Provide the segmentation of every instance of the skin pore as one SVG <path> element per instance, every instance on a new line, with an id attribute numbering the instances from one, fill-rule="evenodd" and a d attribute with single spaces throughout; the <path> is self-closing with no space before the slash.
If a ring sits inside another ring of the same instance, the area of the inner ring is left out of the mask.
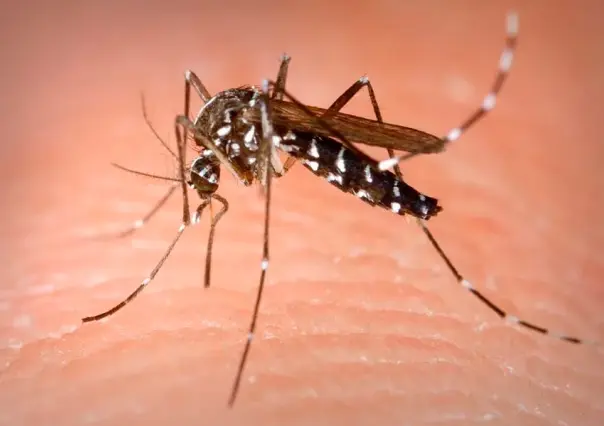
<path id="1" fill-rule="evenodd" d="M 166 183 L 129 174 L 111 167 L 111 162 L 158 175 L 175 176 L 175 165 L 145 125 L 140 109 L 140 92 L 144 92 L 149 115 L 159 134 L 174 148 L 173 117 L 182 111 L 183 70 L 194 69 L 211 92 L 275 77 L 282 51 L 292 56 L 287 88 L 307 104 L 327 106 L 362 75 L 369 74 L 385 120 L 444 135 L 480 103 L 494 76 L 503 43 L 507 2 L 399 5 L 395 2 L 307 2 L 303 7 L 236 1 L 158 6 L 143 9 L 115 4 L 11 10 L 2 26 L 4 45 L 2 180 L 3 283 L 0 300 L 0 424 L 179 424 L 412 425 L 449 424 L 595 425 L 604 416 L 602 347 L 577 346 L 508 326 L 456 284 L 418 227 L 394 215 L 368 206 L 326 184 L 296 164 L 286 177 L 274 181 L 271 220 L 271 261 L 256 337 L 234 411 L 227 411 L 226 403 L 244 341 L 260 272 L 263 203 L 256 190 L 238 185 L 223 168 L 219 192 L 232 206 L 217 228 L 211 290 L 202 289 L 209 214 L 187 231 L 155 280 L 134 302 L 104 322 L 81 325 L 80 318 L 106 310 L 129 294 L 156 265 L 181 223 L 179 193 L 142 229 L 122 240 L 112 236 L 146 213 L 170 186 Z M 445 210 L 427 224 L 458 269 L 476 286 L 509 312 L 534 323 L 581 338 L 604 341 L 603 230 L 601 109 L 604 57 L 596 55 L 602 35 L 598 6 L 579 8 L 569 5 L 517 7 L 521 22 L 517 53 L 511 74 L 491 114 L 442 154 L 412 159 L 401 166 L 408 184 L 440 200 Z M 363 90 L 344 111 L 371 118 L 371 104 Z M 386 158 L 383 150 L 361 147 L 376 158 Z"/>

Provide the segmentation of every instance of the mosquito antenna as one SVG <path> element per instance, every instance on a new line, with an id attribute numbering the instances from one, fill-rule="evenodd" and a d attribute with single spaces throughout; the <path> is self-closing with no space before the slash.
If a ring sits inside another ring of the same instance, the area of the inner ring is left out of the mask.
<path id="1" fill-rule="evenodd" d="M 124 171 L 141 176 L 161 180 L 175 182 L 181 182 L 181 180 L 177 178 L 174 178 L 158 175 L 145 172 L 139 171 L 125 167 L 116 163 L 111 163 L 111 165 L 123 171 Z"/>
<path id="2" fill-rule="evenodd" d="M 141 95 L 141 105 L 143 117 L 146 123 L 156 138 L 167 151 L 171 154 L 174 159 L 178 160 L 178 157 L 167 144 L 163 139 L 157 132 L 154 127 L 147 113 L 145 100 L 143 92 Z"/>

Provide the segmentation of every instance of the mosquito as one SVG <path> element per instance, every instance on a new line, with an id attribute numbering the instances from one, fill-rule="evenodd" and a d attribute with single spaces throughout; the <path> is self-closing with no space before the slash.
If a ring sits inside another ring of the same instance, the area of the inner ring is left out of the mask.
<path id="1" fill-rule="evenodd" d="M 264 224 L 260 279 L 246 341 L 240 359 L 228 402 L 231 408 L 237 397 L 255 332 L 269 264 L 269 232 L 272 179 L 283 177 L 296 161 L 343 192 L 351 193 L 369 205 L 384 208 L 398 215 L 414 217 L 422 230 L 457 282 L 500 317 L 510 323 L 575 344 L 590 342 L 557 333 L 509 314 L 481 293 L 459 272 L 424 222 L 443 211 L 437 199 L 419 192 L 404 181 L 398 164 L 417 155 L 441 152 L 493 109 L 512 64 L 518 34 L 518 16 L 512 12 L 507 17 L 505 46 L 501 54 L 496 78 L 481 105 L 460 125 L 441 138 L 409 127 L 384 123 L 373 88 L 368 78 L 362 77 L 354 83 L 326 109 L 308 106 L 300 102 L 285 89 L 290 58 L 283 55 L 276 81 L 265 80 L 260 87 L 246 86 L 226 90 L 212 96 L 193 71 L 185 72 L 185 99 L 184 114 L 175 118 L 175 130 L 178 150 L 175 154 L 154 131 L 155 135 L 178 162 L 179 178 L 167 178 L 123 168 L 137 174 L 174 181 L 169 191 L 144 218 L 136 222 L 126 233 L 139 228 L 152 217 L 180 185 L 183 200 L 182 221 L 174 238 L 160 261 L 134 292 L 114 307 L 100 314 L 83 318 L 84 322 L 96 321 L 112 315 L 134 299 L 156 276 L 186 228 L 198 222 L 203 212 L 213 200 L 221 204 L 221 210 L 212 218 L 206 256 L 204 287 L 210 287 L 212 246 L 217 224 L 228 210 L 228 201 L 216 193 L 219 187 L 220 169 L 222 165 L 245 187 L 259 182 L 264 194 Z M 368 92 L 376 121 L 339 112 L 364 86 Z M 359 150 L 353 143 L 385 147 L 389 155 L 389 159 L 378 161 Z M 190 119 L 191 89 L 195 91 L 204 104 L 195 117 Z M 199 155 L 186 167 L 185 151 L 188 140 L 193 140 Z M 202 201 L 191 215 L 187 187 L 194 189 Z M 284 153 L 288 158 L 283 164 L 278 153 Z M 394 150 L 406 152 L 396 156 Z"/>

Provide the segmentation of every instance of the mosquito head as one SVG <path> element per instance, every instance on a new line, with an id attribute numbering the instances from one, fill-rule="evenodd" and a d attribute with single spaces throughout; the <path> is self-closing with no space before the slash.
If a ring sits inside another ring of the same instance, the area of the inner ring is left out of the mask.
<path id="1" fill-rule="evenodd" d="M 200 156 L 193 160 L 190 169 L 190 179 L 188 183 L 191 188 L 195 189 L 201 198 L 204 199 L 216 192 L 219 186 L 220 172 L 220 162 L 214 155 L 213 157 L 211 150 L 205 150 L 201 152 Z"/>

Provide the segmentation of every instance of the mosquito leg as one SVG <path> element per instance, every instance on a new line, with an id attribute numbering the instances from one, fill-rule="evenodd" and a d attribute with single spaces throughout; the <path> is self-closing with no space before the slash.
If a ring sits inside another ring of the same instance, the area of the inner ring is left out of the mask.
<path id="1" fill-rule="evenodd" d="M 213 194 L 211 198 L 215 199 L 222 204 L 222 208 L 212 219 L 208 240 L 206 255 L 206 259 L 204 277 L 204 288 L 210 288 L 211 264 L 212 254 L 215 231 L 217 225 L 219 221 L 224 215 L 228 211 L 229 205 L 225 198 L 217 194 Z"/>
<path id="2" fill-rule="evenodd" d="M 354 154 L 368 161 L 372 162 L 375 161 L 365 154 L 352 143 L 339 131 L 324 118 L 325 115 L 329 116 L 331 114 L 316 115 L 309 106 L 305 105 L 285 89 L 281 89 L 282 94 L 303 113 L 317 123 L 317 125 L 330 132 L 335 137 L 348 149 Z M 276 83 L 272 81 L 267 81 L 267 84 L 271 87 L 275 87 Z"/>
<path id="3" fill-rule="evenodd" d="M 285 90 L 287 78 L 289 62 L 292 58 L 285 53 L 281 57 L 281 62 L 278 74 L 272 94 L 271 99 L 279 100 L 283 100 L 283 91 Z M 275 177 L 283 177 L 296 162 L 295 158 L 290 156 L 286 160 L 279 174 L 275 170 Z"/>
<path id="4" fill-rule="evenodd" d="M 132 223 L 130 227 L 118 233 L 118 238 L 122 238 L 130 235 L 143 226 L 158 212 L 169 199 L 178 187 L 180 183 L 174 183 L 164 195 L 161 199 L 157 201 L 152 209 L 146 214 L 141 218 Z"/>
<path id="5" fill-rule="evenodd" d="M 282 91 L 286 88 L 286 83 L 289 63 L 291 58 L 285 53 L 281 57 L 281 62 L 278 74 L 275 85 L 275 88 L 272 93 L 271 99 L 282 100 L 283 96 Z"/>
<path id="6" fill-rule="evenodd" d="M 183 233 L 187 226 L 184 222 L 179 228 L 175 237 L 162 258 L 146 279 L 144 279 L 137 289 L 121 302 L 110 309 L 100 314 L 83 318 L 82 319 L 83 323 L 97 321 L 112 315 L 119 310 L 135 299 L 154 278 L 159 271 Z"/>
<path id="7" fill-rule="evenodd" d="M 379 123 L 383 123 L 383 119 L 381 113 L 375 94 L 374 90 L 368 78 L 366 77 L 362 77 L 354 83 L 341 95 L 337 98 L 322 116 L 322 118 L 327 119 L 333 114 L 340 111 L 363 87 L 367 87 L 369 96 L 376 118 Z M 397 175 L 402 181 L 402 173 L 397 162 L 394 166 Z M 394 158 L 394 149 L 386 148 L 390 158 Z"/>
<path id="8" fill-rule="evenodd" d="M 286 161 L 283 166 L 283 171 L 281 175 L 282 176 L 286 174 L 296 162 L 296 161 L 295 157 L 288 157 L 286 160 Z"/>
<path id="9" fill-rule="evenodd" d="M 459 283 L 482 303 L 494 312 L 501 318 L 509 323 L 518 325 L 537 333 L 546 334 L 561 340 L 576 344 L 587 344 L 593 342 L 562 334 L 555 332 L 541 326 L 528 322 L 508 313 L 485 296 L 460 274 L 425 223 L 421 218 L 415 218 L 418 224 L 438 254 L 445 263 L 448 269 Z M 402 176 L 396 165 L 394 169 L 398 179 L 402 180 Z M 389 154 L 392 159 L 392 154 L 389 149 Z"/>
<path id="10" fill-rule="evenodd" d="M 438 243 L 433 235 L 426 225 L 421 219 L 417 219 L 418 223 L 434 248 L 445 263 L 450 271 L 458 282 L 463 288 L 467 290 L 502 319 L 511 324 L 517 325 L 538 333 L 551 336 L 560 340 L 576 344 L 593 344 L 593 342 L 562 334 L 555 332 L 541 326 L 528 322 L 508 313 L 485 296 L 460 274 Z"/>
<path id="11" fill-rule="evenodd" d="M 282 163 L 275 150 L 275 152 L 271 164 L 273 168 L 273 178 L 280 178 L 284 176 L 291 168 L 296 162 L 296 158 L 291 156 L 286 159 L 285 163 Z M 262 188 L 261 191 L 262 195 L 264 195 L 264 191 Z"/>
<path id="12" fill-rule="evenodd" d="M 144 119 L 147 125 L 157 139 L 167 151 L 171 154 L 173 158 L 178 159 L 178 157 L 158 133 L 155 129 L 147 113 L 146 108 L 145 100 L 143 94 L 141 94 L 141 107 Z"/>
<path id="13" fill-rule="evenodd" d="M 138 296 L 138 295 L 154 278 L 161 268 L 163 264 L 169 256 L 185 229 L 192 223 L 197 223 L 204 208 L 209 204 L 209 200 L 204 201 L 198 208 L 195 216 L 192 221 L 189 215 L 189 209 L 186 183 L 184 177 L 184 158 L 185 144 L 179 129 L 178 124 L 175 124 L 175 130 L 178 146 L 178 155 L 180 174 L 180 183 L 183 189 L 184 198 L 183 209 L 183 220 L 175 237 L 162 258 L 146 279 L 144 279 L 137 289 L 121 302 L 112 308 L 100 314 L 83 318 L 82 321 L 87 322 L 96 321 L 109 316 L 113 314 L 125 306 Z"/>
<path id="14" fill-rule="evenodd" d="M 254 335 L 266 277 L 266 273 L 269 265 L 269 233 L 270 213 L 272 170 L 270 163 L 271 154 L 274 149 L 272 138 L 273 132 L 268 94 L 269 86 L 268 81 L 264 81 L 262 86 L 263 94 L 261 103 L 262 145 L 259 151 L 264 153 L 259 160 L 263 162 L 266 169 L 266 181 L 264 226 L 263 247 L 261 266 L 261 273 L 253 312 L 244 349 L 242 354 L 228 403 L 229 407 L 232 407 L 236 399 Z"/>
<path id="15" fill-rule="evenodd" d="M 211 99 L 211 95 L 198 76 L 191 70 L 187 70 L 185 73 L 185 99 L 184 116 L 190 119 L 190 95 L 191 87 L 193 87 L 204 104 L 205 104 Z M 203 109 L 200 110 L 197 117 L 193 121 L 193 123 L 196 123 Z M 185 141 L 187 140 L 185 133 Z"/>
<path id="16" fill-rule="evenodd" d="M 429 240 L 431 244 L 445 263 L 455 278 L 462 286 L 493 311 L 501 318 L 512 324 L 517 324 L 538 333 L 551 335 L 559 339 L 578 344 L 587 342 L 577 338 L 553 332 L 545 328 L 523 320 L 509 314 L 486 297 L 460 274 L 443 250 L 423 220 L 417 218 L 418 224 Z M 508 36 L 506 43 L 506 47 L 501 56 L 499 71 L 490 93 L 485 99 L 482 106 L 458 128 L 460 133 L 466 130 L 489 111 L 494 105 L 496 96 L 502 86 L 511 65 L 513 51 L 515 44 L 518 24 L 516 15 L 509 15 L 507 24 Z M 358 80 L 331 105 L 322 117 L 328 119 L 330 114 L 340 111 L 358 91 L 367 86 L 370 98 L 377 121 L 383 123 L 381 115 L 374 91 L 368 79 L 365 77 Z M 397 161 L 393 166 L 398 179 L 403 180 Z M 391 149 L 387 149 L 390 158 L 395 158 L 394 153 Z M 448 142 L 452 142 L 455 138 L 444 139 Z"/>
<path id="17" fill-rule="evenodd" d="M 211 95 L 204 85 L 199 77 L 191 70 L 187 70 L 185 73 L 185 93 L 190 93 L 190 87 L 192 86 L 205 104 L 211 99 Z M 189 105 L 186 101 L 185 108 L 185 113 L 188 113 Z M 189 100 L 190 95 L 186 95 L 185 101 Z"/>
<path id="18" fill-rule="evenodd" d="M 425 223 L 422 219 L 416 218 L 418 224 L 436 251 L 459 284 L 506 322 L 519 325 L 534 332 L 549 335 L 561 340 L 576 344 L 592 343 L 578 338 L 554 332 L 538 325 L 525 321 L 508 313 L 485 296 L 460 274 Z M 510 65 L 518 26 L 516 16 L 511 14 L 508 18 L 508 39 L 500 63 L 500 69 L 490 94 L 483 103 L 483 107 L 473 114 L 460 128 L 459 133 L 464 131 L 480 118 L 485 115 L 488 110 L 485 106 L 490 102 L 493 107 L 495 98 L 502 85 Z M 331 106 L 342 107 L 362 86 L 357 82 Z M 376 115 L 377 121 L 382 122 L 375 96 L 370 84 L 367 82 L 369 93 Z M 402 176 L 397 162 L 394 168 L 398 178 L 402 180 Z M 344 97 L 346 93 L 351 92 L 355 85 L 359 87 L 348 99 Z M 389 158 L 395 159 L 392 150 L 388 149 Z M 412 154 L 408 154 L 403 158 L 410 158 Z M 452 137 L 448 142 L 454 141 Z"/>
<path id="19" fill-rule="evenodd" d="M 489 92 L 483 100 L 482 104 L 459 126 L 452 129 L 447 135 L 443 137 L 443 148 L 458 139 L 466 131 L 484 117 L 495 107 L 497 97 L 500 92 L 507 77 L 512 64 L 517 39 L 518 29 L 518 16 L 514 13 L 509 13 L 507 17 L 506 26 L 506 31 L 507 35 L 504 48 L 501 54 L 500 58 L 498 71 Z M 379 165 L 380 169 L 384 170 L 388 169 L 401 161 L 409 159 L 417 155 L 417 153 L 410 153 L 393 157 L 387 160 L 382 161 Z"/>
<path id="20" fill-rule="evenodd" d="M 178 118 L 175 121 L 175 132 L 177 141 L 178 153 L 178 165 L 179 177 L 183 200 L 182 220 L 187 226 L 190 222 L 190 214 L 187 183 L 185 173 L 186 168 L 185 166 L 186 144 L 186 130 L 181 134 Z"/>
<path id="21" fill-rule="evenodd" d="M 151 272 L 148 277 L 143 280 L 137 289 L 121 302 L 110 309 L 102 313 L 93 316 L 89 316 L 82 319 L 83 323 L 88 322 L 97 321 L 112 315 L 136 298 L 155 277 L 171 253 L 186 228 L 191 224 L 196 224 L 200 219 L 203 209 L 209 204 L 209 200 L 205 200 L 197 209 L 195 215 L 192 219 L 182 223 L 179 228 L 176 235 L 166 251 L 160 260 Z"/>
<path id="22" fill-rule="evenodd" d="M 185 101 L 184 115 L 176 117 L 176 123 L 184 129 L 184 135 L 182 138 L 185 144 L 187 139 L 187 132 L 191 131 L 196 139 L 202 143 L 206 148 L 211 150 L 218 159 L 241 183 L 245 180 L 241 171 L 233 166 L 224 153 L 217 148 L 215 144 L 197 130 L 195 125 L 199 117 L 191 121 L 190 116 L 190 92 L 192 86 L 205 105 L 211 98 L 211 95 L 199 78 L 194 72 L 188 70 L 185 74 Z M 216 216 L 213 217 L 209 234 L 206 255 L 204 277 L 204 287 L 209 289 L 210 285 L 212 252 L 216 226 L 220 220 L 228 210 L 228 204 L 227 200 L 217 194 L 210 196 L 218 201 L 223 205 L 221 209 Z M 283 68 L 284 72 L 283 79 L 287 71 L 287 64 L 281 65 L 280 72 L 281 76 Z"/>
<path id="23" fill-rule="evenodd" d="M 284 53 L 281 57 L 281 61 L 279 71 L 275 82 L 275 86 L 269 99 L 279 100 L 279 101 L 283 99 L 283 91 L 285 90 L 289 64 L 291 57 Z M 295 163 L 295 157 L 288 157 L 285 164 L 282 165 L 275 151 L 271 163 L 273 167 L 274 177 L 278 178 L 284 176 Z"/>

